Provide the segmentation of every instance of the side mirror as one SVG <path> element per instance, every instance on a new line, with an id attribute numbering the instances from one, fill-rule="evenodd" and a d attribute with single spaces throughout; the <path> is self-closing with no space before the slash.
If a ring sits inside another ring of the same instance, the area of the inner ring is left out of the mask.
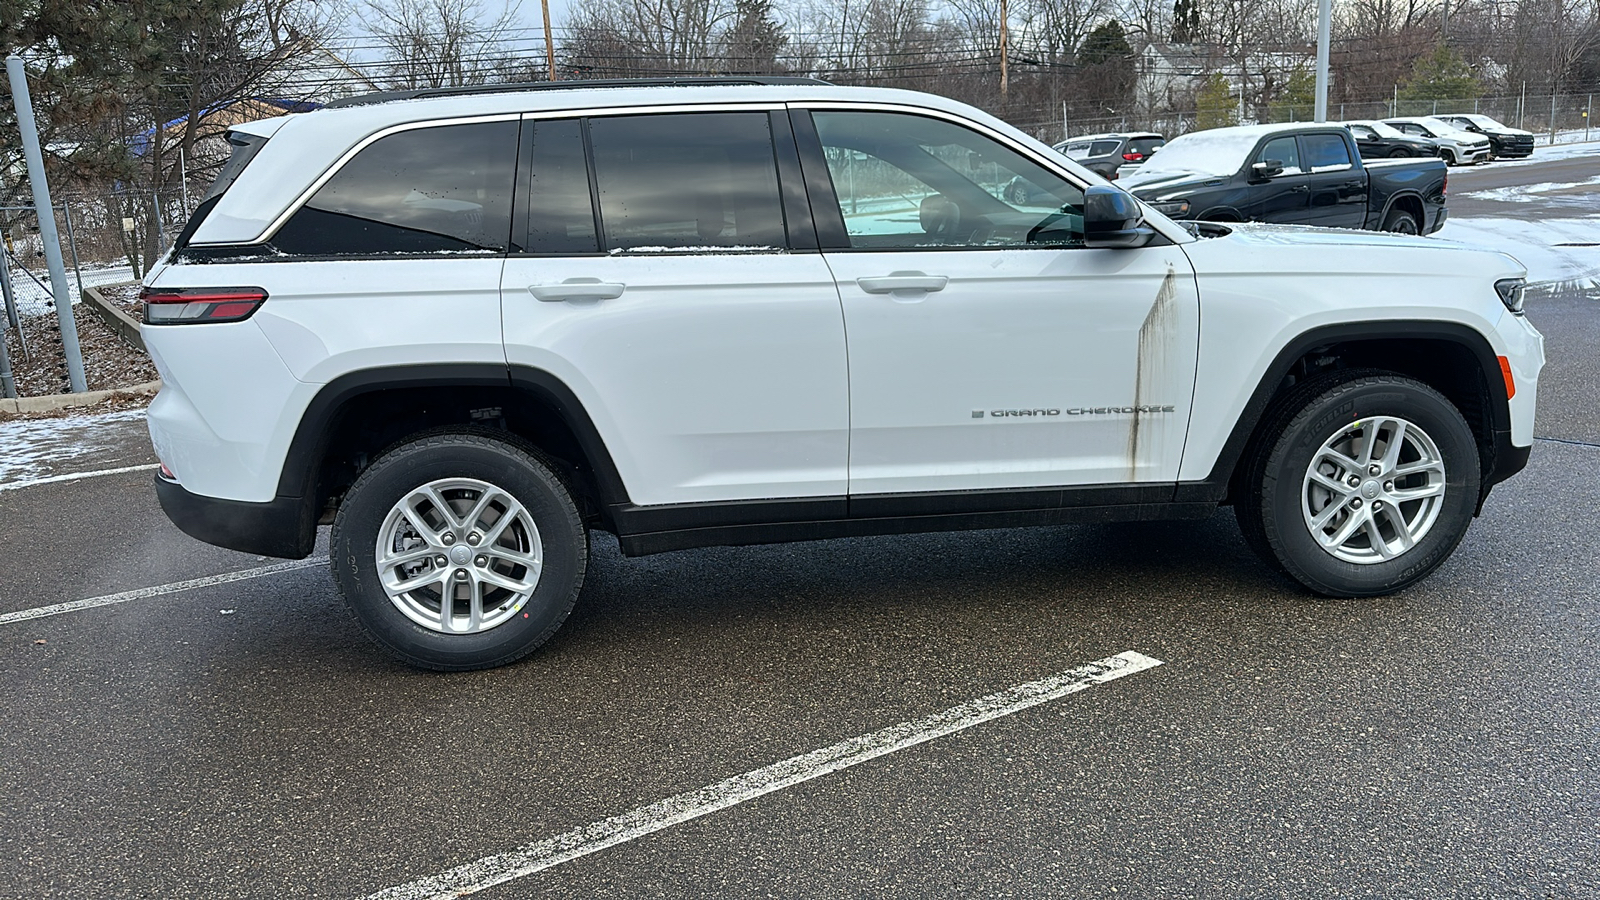
<path id="1" fill-rule="evenodd" d="M 1251 166 L 1252 178 L 1258 180 L 1265 180 L 1281 174 L 1284 170 L 1284 163 L 1280 160 L 1270 159 L 1255 163 Z"/>
<path id="2" fill-rule="evenodd" d="M 1107 185 L 1091 185 L 1085 191 L 1083 219 L 1085 247 L 1094 248 L 1132 248 L 1142 246 L 1154 235 L 1154 231 L 1144 224 L 1142 208 L 1134 197 L 1120 189 Z"/>

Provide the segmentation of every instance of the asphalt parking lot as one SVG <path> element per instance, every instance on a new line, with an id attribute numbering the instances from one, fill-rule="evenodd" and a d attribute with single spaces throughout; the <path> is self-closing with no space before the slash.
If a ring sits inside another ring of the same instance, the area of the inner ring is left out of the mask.
<path id="1" fill-rule="evenodd" d="M 1496 490 L 1457 554 L 1429 581 L 1388 599 L 1336 602 L 1309 597 L 1254 559 L 1226 510 L 1205 521 L 859 539 L 621 558 L 611 537 L 596 534 L 585 596 L 557 638 L 523 663 L 495 671 L 442 676 L 406 669 L 370 646 L 336 596 L 324 563 L 288 564 L 209 547 L 177 533 L 156 505 L 142 420 L 130 415 L 48 439 L 27 477 L 0 482 L 0 713 L 0 897 L 396 897 L 478 890 L 477 897 L 1600 897 L 1600 528 L 1600 420 L 1592 409 L 1600 374 L 1600 288 L 1571 283 L 1533 291 L 1528 313 L 1549 339 L 1531 467 Z M 1452 192 L 1471 179 L 1509 176 L 1452 170 Z M 1522 166 L 1527 182 L 1563 180 Z"/>

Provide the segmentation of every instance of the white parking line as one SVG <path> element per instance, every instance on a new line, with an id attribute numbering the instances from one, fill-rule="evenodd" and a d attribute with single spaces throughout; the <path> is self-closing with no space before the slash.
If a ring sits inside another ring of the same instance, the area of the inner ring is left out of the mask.
<path id="1" fill-rule="evenodd" d="M 549 838 L 369 895 L 364 900 L 443 900 L 475 893 L 754 799 L 910 747 L 1067 696 L 1090 687 L 1161 665 L 1161 661 L 1129 650 L 1037 681 L 1021 684 L 922 718 L 898 724 L 740 775 Z"/>
<path id="2" fill-rule="evenodd" d="M 20 489 L 40 485 L 54 483 L 147 470 L 159 469 L 159 464 L 142 464 L 131 466 L 86 472 L 64 474 L 12 482 L 0 483 L 0 492 Z"/>
<path id="3" fill-rule="evenodd" d="M 0 614 L 0 626 L 9 624 L 186 591 L 198 588 L 247 580 L 284 572 L 310 568 L 328 563 L 328 557 L 313 557 L 308 559 L 284 562 L 261 567 L 182 581 L 92 598 L 66 602 L 30 609 Z"/>

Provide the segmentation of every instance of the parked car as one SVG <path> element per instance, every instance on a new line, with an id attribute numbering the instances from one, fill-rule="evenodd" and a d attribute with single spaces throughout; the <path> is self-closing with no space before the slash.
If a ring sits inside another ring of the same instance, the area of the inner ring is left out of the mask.
<path id="1" fill-rule="evenodd" d="M 1380 596 L 1419 581 L 1452 555 L 1491 488 L 1527 464 L 1543 342 L 1520 312 L 1526 269 L 1506 254 L 1433 240 L 1310 229 L 1175 223 L 1002 121 L 946 97 L 764 77 L 409 90 L 232 128 L 234 155 L 167 255 L 145 275 L 143 336 L 164 383 L 148 411 L 161 507 L 189 535 L 254 554 L 305 559 L 327 522 L 332 579 L 369 636 L 408 663 L 447 671 L 502 665 L 526 655 L 556 632 L 581 593 L 593 530 L 612 534 L 628 557 L 694 547 L 930 531 L 1206 516 L 1230 503 L 1252 548 L 1309 590 L 1335 596 Z M 1045 189 L 1049 199 L 1015 206 L 994 195 L 995 168 Z M 1437 160 L 1391 164 L 1426 181 Z M 1353 151 L 1339 175 L 1366 183 Z M 1217 153 L 1231 155 L 1237 139 L 1214 134 Z"/>
<path id="2" fill-rule="evenodd" d="M 1465 131 L 1430 116 L 1385 119 L 1385 123 L 1406 134 L 1432 139 L 1438 146 L 1438 154 L 1450 165 L 1469 165 L 1478 163 L 1487 158 L 1491 151 L 1491 144 L 1488 138 Z"/>
<path id="3" fill-rule="evenodd" d="M 1364 164 L 1349 129 L 1336 125 L 1282 124 L 1211 129 L 1181 136 L 1168 143 L 1158 158 L 1119 183 L 1159 211 L 1173 218 L 1218 221 L 1256 221 L 1428 234 L 1441 228 L 1446 219 L 1444 164 L 1436 159 L 1394 160 Z"/>
<path id="4" fill-rule="evenodd" d="M 1440 120 L 1460 129 L 1487 137 L 1491 145 L 1491 156 L 1498 158 L 1520 158 L 1530 156 L 1534 149 L 1534 137 L 1531 132 L 1507 126 L 1488 116 L 1479 114 L 1451 114 L 1435 116 Z"/>
<path id="5" fill-rule="evenodd" d="M 1438 157 L 1438 143 L 1431 138 L 1409 135 L 1380 121 L 1359 120 L 1344 123 L 1354 138 L 1360 155 L 1363 159 L 1386 158 Z"/>
<path id="6" fill-rule="evenodd" d="M 1141 164 L 1165 145 L 1165 140 L 1160 134 L 1149 132 L 1132 132 L 1095 135 L 1074 138 L 1056 145 L 1054 149 L 1109 180 L 1115 180 L 1119 167 Z"/>
<path id="7" fill-rule="evenodd" d="M 1149 132 L 1112 133 L 1079 137 L 1053 145 L 1054 149 L 1105 179 L 1114 181 L 1154 155 L 1166 141 L 1161 135 Z M 1022 203 L 1042 195 L 1044 191 L 1022 179 L 1014 179 L 1004 187 L 1002 196 L 1011 202 Z"/>

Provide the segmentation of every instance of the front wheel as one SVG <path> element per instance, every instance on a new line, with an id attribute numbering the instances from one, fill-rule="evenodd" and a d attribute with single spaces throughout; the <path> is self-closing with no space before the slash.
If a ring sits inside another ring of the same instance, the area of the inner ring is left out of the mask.
<path id="1" fill-rule="evenodd" d="M 1412 152 L 1407 148 L 1403 147 L 1399 147 L 1394 149 L 1388 153 L 1388 158 L 1408 158 L 1412 156 Z"/>
<path id="2" fill-rule="evenodd" d="M 1476 438 L 1451 401 L 1423 383 L 1395 374 L 1341 373 L 1303 384 L 1270 411 L 1260 439 L 1245 462 L 1243 496 L 1236 498 L 1236 514 L 1247 541 L 1259 555 L 1314 592 L 1329 596 L 1377 596 L 1397 591 L 1426 577 L 1449 557 L 1466 532 L 1479 496 L 1480 474 Z"/>
<path id="3" fill-rule="evenodd" d="M 348 606 L 375 642 L 406 662 L 423 668 L 452 671 L 488 668 L 514 662 L 548 640 L 567 617 L 581 588 L 587 560 L 587 533 L 568 489 L 552 467 L 534 452 L 481 432 L 432 434 L 388 451 L 361 474 L 345 496 L 332 530 L 331 558 L 334 578 Z"/>

